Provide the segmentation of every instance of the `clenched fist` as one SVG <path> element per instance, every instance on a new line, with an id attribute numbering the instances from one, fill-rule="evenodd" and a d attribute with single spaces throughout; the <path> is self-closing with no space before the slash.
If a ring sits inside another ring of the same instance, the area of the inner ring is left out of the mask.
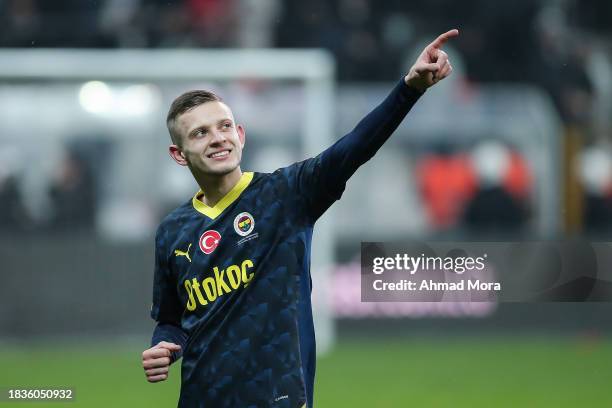
<path id="1" fill-rule="evenodd" d="M 173 343 L 162 341 L 153 347 L 146 350 L 142 353 L 142 364 L 148 381 L 152 383 L 166 380 L 168 377 L 169 367 L 171 363 L 171 353 L 181 351 L 181 346 Z"/>

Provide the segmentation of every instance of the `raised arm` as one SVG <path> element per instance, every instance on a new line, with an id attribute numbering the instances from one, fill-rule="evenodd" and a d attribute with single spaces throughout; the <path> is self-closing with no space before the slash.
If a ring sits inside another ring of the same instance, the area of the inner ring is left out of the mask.
<path id="1" fill-rule="evenodd" d="M 391 135 L 423 93 L 429 88 L 450 75 L 452 68 L 447 55 L 441 48 L 450 39 L 458 35 L 458 30 L 454 29 L 440 35 L 424 49 L 408 72 L 382 103 L 362 119 L 353 130 L 344 136 L 314 159 L 302 162 L 298 174 L 298 186 L 305 198 L 309 211 L 314 219 L 318 218 L 334 201 L 340 198 L 347 181 L 361 165 L 370 159 Z"/>

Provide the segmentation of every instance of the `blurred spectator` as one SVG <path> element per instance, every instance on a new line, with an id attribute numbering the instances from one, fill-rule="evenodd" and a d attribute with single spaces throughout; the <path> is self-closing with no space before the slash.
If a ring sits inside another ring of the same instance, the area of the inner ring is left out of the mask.
<path id="1" fill-rule="evenodd" d="M 435 154 L 426 155 L 416 166 L 416 175 L 425 206 L 431 225 L 437 230 L 445 230 L 455 225 L 459 219 L 467 200 L 472 197 L 476 188 L 476 179 L 468 156 L 463 154 L 451 152 L 449 147 L 441 146 Z"/>
<path id="2" fill-rule="evenodd" d="M 512 152 L 500 142 L 491 140 L 483 142 L 477 145 L 472 153 L 472 162 L 478 178 L 478 190 L 467 206 L 463 218 L 463 222 L 470 232 L 481 234 L 494 234 L 498 236 L 521 233 L 527 219 L 526 203 L 524 200 L 527 189 L 527 174 L 516 174 L 525 170 L 526 166 L 520 165 L 521 170 L 512 170 L 513 160 L 517 160 L 518 156 L 513 157 Z M 512 179 L 511 185 L 507 182 Z M 512 186 L 513 191 L 507 187 Z"/>
<path id="3" fill-rule="evenodd" d="M 529 167 L 525 159 L 521 154 L 514 150 L 510 150 L 509 165 L 503 180 L 503 186 L 515 199 L 525 201 L 529 199 L 529 195 L 531 192 L 532 179 Z"/>
<path id="4" fill-rule="evenodd" d="M 52 205 L 52 214 L 50 225 L 50 229 L 62 231 L 66 230 L 93 229 L 96 212 L 96 187 L 92 173 L 85 159 L 74 150 L 68 150 L 49 192 Z"/>
<path id="5" fill-rule="evenodd" d="M 17 163 L 19 152 L 4 148 L 0 152 L 0 232 L 5 233 L 13 233 L 17 231 L 25 229 L 29 226 L 30 222 L 27 212 L 24 205 L 19 187 L 19 181 L 17 167 Z"/>
<path id="6" fill-rule="evenodd" d="M 584 204 L 584 224 L 587 232 L 595 235 L 606 234 L 608 239 L 612 231 L 612 152 L 608 149 L 598 146 L 591 146 L 583 151 L 579 159 L 578 166 L 579 176 L 584 192 L 585 201 Z"/>

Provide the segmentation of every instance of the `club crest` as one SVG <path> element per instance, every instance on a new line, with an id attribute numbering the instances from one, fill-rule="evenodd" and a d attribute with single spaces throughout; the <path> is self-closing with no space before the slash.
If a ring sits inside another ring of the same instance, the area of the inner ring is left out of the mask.
<path id="1" fill-rule="evenodd" d="M 234 228 L 237 234 L 241 236 L 246 236 L 250 234 L 253 230 L 255 225 L 254 217 L 250 213 L 246 212 L 242 212 L 235 217 L 234 222 Z"/>

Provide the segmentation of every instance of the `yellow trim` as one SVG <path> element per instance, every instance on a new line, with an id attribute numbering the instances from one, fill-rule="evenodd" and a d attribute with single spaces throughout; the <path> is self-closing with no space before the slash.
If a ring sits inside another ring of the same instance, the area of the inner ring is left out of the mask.
<path id="1" fill-rule="evenodd" d="M 225 209 L 235 201 L 248 186 L 252 180 L 253 176 L 253 172 L 244 172 L 238 182 L 214 207 L 210 207 L 197 198 L 205 193 L 201 189 L 196 193 L 192 200 L 193 207 L 199 212 L 207 216 L 212 219 L 214 219 L 220 215 Z"/>

